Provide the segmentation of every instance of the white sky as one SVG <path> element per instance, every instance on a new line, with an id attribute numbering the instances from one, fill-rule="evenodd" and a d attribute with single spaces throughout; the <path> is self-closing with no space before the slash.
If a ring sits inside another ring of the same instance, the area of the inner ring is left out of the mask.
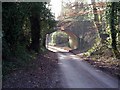
<path id="1" fill-rule="evenodd" d="M 55 15 L 55 19 L 58 19 L 56 18 L 60 15 L 61 9 L 62 0 L 51 0 L 50 4 L 53 5 L 51 7 L 52 11 Z M 73 2 L 76 0 L 63 0 L 63 2 L 70 2 L 68 1 Z M 86 1 L 90 2 L 92 0 L 86 0 Z M 84 0 L 80 0 L 83 1 L 84 1 Z"/>
<path id="2" fill-rule="evenodd" d="M 61 9 L 61 1 L 63 0 L 51 0 L 51 3 L 49 3 L 53 6 L 51 8 L 53 13 L 55 13 L 55 18 L 58 19 L 56 18 L 60 15 Z"/>

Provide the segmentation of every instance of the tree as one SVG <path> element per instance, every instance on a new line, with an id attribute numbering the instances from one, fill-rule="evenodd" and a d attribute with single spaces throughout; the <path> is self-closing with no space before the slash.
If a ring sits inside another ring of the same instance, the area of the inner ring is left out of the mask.
<path id="1" fill-rule="evenodd" d="M 32 41 L 31 44 L 31 48 L 37 52 L 39 52 L 40 49 L 40 45 L 42 45 L 42 47 L 45 47 L 46 34 L 54 30 L 51 29 L 55 26 L 55 23 L 54 16 L 53 16 L 48 8 L 46 8 L 46 4 L 48 3 L 39 2 L 41 3 L 36 3 L 32 4 L 30 19 L 31 25 L 31 37 Z"/>
<path id="2" fill-rule="evenodd" d="M 22 29 L 23 24 L 25 19 L 24 19 L 28 14 L 30 6 L 30 4 L 26 3 L 19 3 L 15 2 L 11 3 L 4 2 L 2 5 L 2 23 L 3 27 L 2 25 L 3 33 L 3 57 L 6 57 L 8 54 L 8 56 L 12 54 L 15 55 L 17 50 L 18 46 L 24 46 L 25 42 L 23 40 L 22 42 L 23 36 L 24 31 Z M 9 53 L 6 52 L 8 51 Z"/>
<path id="3" fill-rule="evenodd" d="M 101 13 L 98 14 L 98 10 L 96 5 L 99 4 L 94 1 L 96 0 L 91 0 L 93 7 L 94 20 L 98 30 L 100 38 L 101 38 L 101 43 L 103 41 L 101 36 L 102 32 L 102 24 L 99 22 L 103 22 L 99 19 L 102 18 L 101 15 Z M 99 8 L 100 8 L 100 7 L 99 6 Z"/>
<path id="4" fill-rule="evenodd" d="M 54 27 L 55 23 L 54 17 L 51 13 L 49 8 L 47 8 L 47 3 L 43 2 L 39 3 L 29 2 L 3 2 L 2 5 L 2 30 L 3 28 L 2 35 L 3 33 L 2 42 L 2 55 L 3 63 L 2 61 L 3 69 L 3 73 L 4 75 L 10 71 L 12 70 L 20 67 L 26 65 L 26 62 L 28 65 L 29 60 L 33 59 L 33 57 L 32 56 L 36 54 L 36 52 L 39 52 L 41 48 L 42 50 L 43 48 L 41 42 L 45 41 L 45 36 L 48 32 L 52 32 L 53 31 L 52 28 Z M 44 26 L 42 26 L 43 24 L 44 21 Z M 35 52 L 31 52 L 31 51 L 35 51 Z M 53 23 L 54 21 L 54 25 Z"/>
<path id="5" fill-rule="evenodd" d="M 43 48 L 39 45 L 41 45 L 41 41 L 45 41 L 45 40 L 41 34 L 42 32 L 45 38 L 46 33 L 51 32 L 55 24 L 53 24 L 53 22 L 55 23 L 54 17 L 51 13 L 49 8 L 47 8 L 46 4 L 48 3 L 42 2 L 38 3 L 28 2 L 5 2 L 3 3 L 2 4 L 2 20 L 3 38 L 2 36 L 3 42 L 2 46 L 3 52 L 3 57 L 9 59 L 10 55 L 12 57 L 18 57 L 23 54 L 24 54 L 23 51 L 27 53 L 28 48 L 29 46 L 29 50 L 33 50 L 38 52 L 40 48 Z M 45 23 L 45 27 L 42 27 L 42 23 L 44 22 Z M 22 55 L 21 57 L 23 57 Z"/>
<path id="6" fill-rule="evenodd" d="M 117 46 L 117 41 L 116 40 L 117 36 L 116 23 L 118 18 L 117 17 L 118 7 L 117 9 L 118 3 L 116 2 L 111 2 L 110 11 L 110 27 L 111 33 L 112 43 L 112 47 L 115 54 L 117 58 L 118 57 L 119 57 L 120 54 L 118 50 L 116 44 Z"/>
<path id="7" fill-rule="evenodd" d="M 41 7 L 37 6 L 39 5 L 35 3 L 35 5 L 32 5 L 30 18 L 31 26 L 31 37 L 32 43 L 31 41 L 31 46 L 30 46 L 32 50 L 36 50 L 34 51 L 39 52 L 39 51 L 40 47 L 39 49 L 40 45 L 40 33 L 41 29 L 40 24 L 41 23 L 40 18 L 40 13 L 39 8 L 41 11 Z M 40 6 L 42 6 L 42 3 L 40 3 Z"/>

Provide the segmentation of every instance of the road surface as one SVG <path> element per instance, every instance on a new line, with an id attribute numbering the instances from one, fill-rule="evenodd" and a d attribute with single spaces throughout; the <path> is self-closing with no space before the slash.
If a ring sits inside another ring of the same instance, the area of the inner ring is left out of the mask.
<path id="1" fill-rule="evenodd" d="M 78 57 L 77 56 L 72 54 L 73 53 L 70 53 L 66 50 L 61 49 L 56 47 L 49 46 L 48 50 L 52 50 L 57 53 L 58 57 L 58 63 L 60 71 L 62 74 L 61 79 L 62 77 L 62 85 L 66 88 L 118 88 L 118 79 L 115 78 L 99 70 L 94 68 L 94 67 L 90 65 L 86 62 L 82 60 Z"/>

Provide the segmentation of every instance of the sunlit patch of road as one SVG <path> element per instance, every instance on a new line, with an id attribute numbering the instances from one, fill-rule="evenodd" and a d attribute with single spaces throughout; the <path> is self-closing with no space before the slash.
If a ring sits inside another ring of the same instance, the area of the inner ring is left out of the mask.
<path id="1" fill-rule="evenodd" d="M 67 50 L 62 47 L 49 46 L 48 45 L 47 49 L 54 52 L 69 52 L 69 50 Z"/>

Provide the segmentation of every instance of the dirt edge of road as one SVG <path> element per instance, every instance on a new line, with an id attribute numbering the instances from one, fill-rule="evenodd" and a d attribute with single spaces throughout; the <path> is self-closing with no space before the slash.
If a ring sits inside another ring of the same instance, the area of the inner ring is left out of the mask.
<path id="1" fill-rule="evenodd" d="M 59 78 L 59 73 L 57 71 L 58 67 L 57 66 L 58 60 L 56 54 L 56 53 L 49 51 L 46 52 L 48 53 L 41 54 L 40 53 L 36 59 L 31 61 L 30 64 L 25 67 L 21 69 L 21 68 L 16 71 L 14 71 L 9 74 L 5 76 L 4 80 L 2 80 L 2 88 L 58 88 L 62 87 L 59 81 L 60 81 Z"/>

